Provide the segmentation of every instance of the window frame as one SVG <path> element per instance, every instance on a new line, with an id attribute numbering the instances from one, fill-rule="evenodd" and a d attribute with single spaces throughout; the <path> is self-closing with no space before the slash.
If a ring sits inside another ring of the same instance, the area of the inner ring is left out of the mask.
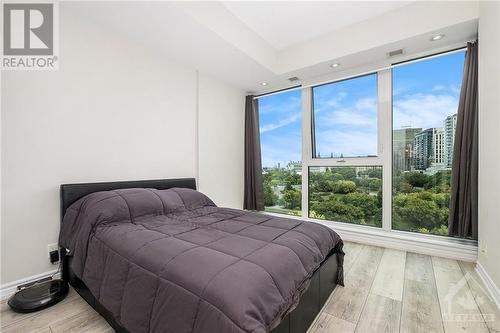
<path id="1" fill-rule="evenodd" d="M 416 249 L 424 245 L 433 249 L 455 255 L 459 254 L 476 258 L 474 254 L 477 249 L 477 240 L 457 238 L 392 229 L 392 146 L 393 134 L 392 68 L 437 57 L 467 49 L 465 43 L 459 43 L 432 50 L 401 57 L 398 62 L 393 62 L 389 59 L 371 65 L 348 69 L 307 80 L 303 80 L 301 86 L 292 88 L 301 90 L 302 100 L 301 120 L 302 128 L 302 216 L 286 216 L 287 218 L 305 220 L 333 227 L 343 235 L 349 235 L 349 239 L 363 241 L 370 240 L 377 243 L 382 242 L 389 242 L 395 246 L 405 244 Z M 313 87 L 367 75 L 377 73 L 377 99 L 378 157 L 344 157 L 342 162 L 338 162 L 341 158 L 313 158 L 314 130 L 312 91 Z M 383 170 L 382 200 L 382 228 L 350 223 L 309 218 L 309 167 L 316 166 L 382 166 Z M 282 214 L 266 212 L 264 214 L 283 217 Z M 261 96 L 274 93 L 268 91 Z"/>
<path id="2" fill-rule="evenodd" d="M 392 64 L 390 68 L 391 80 L 391 100 L 392 98 L 392 81 L 394 77 L 393 70 L 398 67 L 409 65 L 449 55 L 467 50 L 467 46 L 462 46 L 458 47 L 450 48 L 446 50 L 438 52 L 434 52 L 417 57 L 412 58 Z M 467 244 L 477 244 L 477 241 L 471 239 L 455 237 L 427 233 L 423 233 L 415 231 L 405 230 L 393 228 L 392 223 L 392 211 L 388 214 L 390 215 L 391 223 L 389 231 L 392 233 L 400 233 L 413 235 L 418 239 L 433 239 L 431 238 L 441 239 L 447 242 Z M 393 101 L 391 101 L 391 130 L 390 128 L 391 136 L 391 179 L 390 196 L 391 204 L 390 208 L 392 209 L 394 199 L 392 181 L 393 183 L 393 164 L 392 155 L 394 147 L 393 146 L 393 136 L 394 132 L 393 123 L 394 119 L 393 105 Z M 424 127 L 422 130 L 426 130 Z"/>
<path id="3" fill-rule="evenodd" d="M 380 131 L 379 128 L 381 121 L 379 112 L 380 110 L 379 106 L 377 101 L 377 140 L 376 155 L 374 156 L 358 156 L 344 157 L 342 158 L 338 157 L 334 158 L 326 157 L 315 157 L 316 153 L 316 130 L 315 121 L 314 98 L 314 88 L 357 79 L 373 75 L 375 75 L 376 82 L 377 100 L 378 102 L 379 96 L 379 73 L 382 71 L 375 71 L 340 79 L 330 82 L 320 84 L 309 87 L 311 94 L 311 109 L 310 113 L 311 119 L 311 158 L 315 160 L 334 160 L 338 162 L 342 163 L 346 162 L 345 166 L 352 166 L 346 163 L 355 163 L 353 162 L 360 159 L 364 159 L 366 160 L 376 158 L 380 156 L 382 150 L 381 145 Z"/>
<path id="4" fill-rule="evenodd" d="M 391 130 L 392 126 L 392 75 L 390 69 L 383 69 L 378 71 L 374 71 L 362 75 L 358 75 L 331 82 L 332 83 L 343 81 L 369 75 L 376 74 L 377 88 L 377 156 L 332 158 L 328 157 L 324 157 L 318 158 L 314 157 L 314 142 L 315 138 L 314 115 L 313 88 L 320 85 L 305 87 L 302 90 L 302 123 L 302 218 L 309 219 L 309 167 L 362 166 L 382 166 L 382 230 L 390 230 L 391 226 L 391 211 L 392 199 L 386 194 L 388 188 L 390 192 L 392 168 L 391 170 L 392 138 Z M 335 222 L 352 225 L 356 224 L 334 221 Z M 369 226 L 367 228 L 380 228 Z M 384 149 L 389 146 L 391 149 Z"/>
<path id="5" fill-rule="evenodd" d="M 277 90 L 259 94 L 253 97 L 253 99 L 260 103 L 259 99 L 263 97 L 267 97 L 280 94 L 300 90 L 300 96 L 302 99 L 302 85 L 297 85 L 295 86 L 289 87 Z M 264 212 L 267 214 L 283 216 L 295 217 L 298 215 L 285 215 L 284 213 L 270 212 L 265 210 L 267 206 L 264 207 Z M 302 115 L 303 117 L 303 104 L 301 104 L 301 140 L 303 140 L 302 136 L 303 130 Z M 302 206 L 301 208 L 300 217 L 303 217 Z M 261 123 L 260 114 L 258 114 L 259 124 Z M 262 149 L 262 140 L 260 140 L 260 145 L 261 151 Z M 301 205 L 302 201 L 303 193 L 301 193 Z M 259 127 L 259 136 L 262 135 Z M 301 185 L 301 191 L 304 189 Z M 260 154 L 262 155 L 262 150 Z M 260 111 L 260 104 L 259 109 Z M 302 162 L 302 155 L 301 159 Z M 301 179 L 302 182 L 302 176 Z M 302 150 L 301 153 L 302 154 Z"/>

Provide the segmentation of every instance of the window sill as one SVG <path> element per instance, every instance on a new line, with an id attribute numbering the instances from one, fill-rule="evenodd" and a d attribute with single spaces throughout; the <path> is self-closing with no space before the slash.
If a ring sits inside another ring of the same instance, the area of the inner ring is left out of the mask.
<path id="1" fill-rule="evenodd" d="M 344 240 L 378 246 L 397 249 L 412 252 L 464 261 L 477 262 L 478 252 L 477 241 L 425 234 L 420 234 L 411 232 L 392 230 L 384 230 L 381 228 L 337 222 L 321 220 L 267 212 L 263 212 L 269 215 L 308 221 L 322 224 L 335 230 Z"/>

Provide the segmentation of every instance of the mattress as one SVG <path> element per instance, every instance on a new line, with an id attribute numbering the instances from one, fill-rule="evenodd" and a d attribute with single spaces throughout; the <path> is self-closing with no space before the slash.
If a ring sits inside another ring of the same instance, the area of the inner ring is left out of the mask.
<path id="1" fill-rule="evenodd" d="M 218 207 L 205 195 L 197 191 L 184 188 L 174 188 L 169 190 L 131 189 L 97 192 L 83 197 L 68 208 L 61 227 L 60 244 L 69 250 L 68 255 L 72 257 L 71 268 L 75 275 L 83 281 L 96 299 L 112 313 L 116 321 L 131 332 L 229 332 L 269 332 L 296 306 L 311 277 L 328 255 L 336 252 L 339 268 L 338 283 L 342 284 L 342 240 L 332 229 L 317 223 L 272 216 L 256 212 Z"/>

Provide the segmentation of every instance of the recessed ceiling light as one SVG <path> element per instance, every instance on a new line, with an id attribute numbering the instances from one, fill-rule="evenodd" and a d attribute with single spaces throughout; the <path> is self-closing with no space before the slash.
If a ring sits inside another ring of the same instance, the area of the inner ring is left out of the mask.
<path id="1" fill-rule="evenodd" d="M 442 39 L 444 36 L 444 34 L 438 34 L 440 35 L 436 35 L 431 37 L 431 41 L 436 41 Z"/>
<path id="2" fill-rule="evenodd" d="M 330 65 L 331 68 L 335 68 L 341 65 L 338 63 L 334 63 Z"/>
<path id="3" fill-rule="evenodd" d="M 262 87 L 263 86 L 267 86 L 269 84 L 266 82 L 261 82 Z"/>

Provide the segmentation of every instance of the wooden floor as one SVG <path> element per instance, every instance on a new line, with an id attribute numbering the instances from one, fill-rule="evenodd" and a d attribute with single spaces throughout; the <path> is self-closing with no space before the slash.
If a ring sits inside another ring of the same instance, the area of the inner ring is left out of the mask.
<path id="1" fill-rule="evenodd" d="M 489 298 L 474 269 L 473 264 L 412 253 L 346 242 L 345 250 L 346 254 L 344 266 L 346 286 L 336 288 L 307 333 L 345 332 L 401 332 L 405 333 L 420 332 L 500 332 L 500 312 Z M 43 311 L 24 315 L 13 313 L 3 301 L 1 305 L 1 332 L 39 332 L 48 333 L 71 332 L 109 332 L 113 331 L 102 318 L 72 290 L 63 302 Z"/>

